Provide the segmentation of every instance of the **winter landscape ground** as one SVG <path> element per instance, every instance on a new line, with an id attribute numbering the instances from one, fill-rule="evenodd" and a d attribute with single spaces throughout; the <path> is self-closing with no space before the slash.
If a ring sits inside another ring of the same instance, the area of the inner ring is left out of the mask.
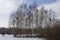
<path id="1" fill-rule="evenodd" d="M 45 40 L 42 38 L 18 38 L 12 36 L 14 35 L 7 35 L 7 34 L 4 36 L 3 37 L 0 33 L 0 40 Z"/>

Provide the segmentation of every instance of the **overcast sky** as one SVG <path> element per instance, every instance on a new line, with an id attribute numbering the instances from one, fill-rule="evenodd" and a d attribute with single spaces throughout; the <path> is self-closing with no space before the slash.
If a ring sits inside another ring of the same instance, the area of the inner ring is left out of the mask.
<path id="1" fill-rule="evenodd" d="M 23 1 L 23 0 L 0 0 L 0 27 L 8 27 L 9 15 L 14 12 Z M 36 1 L 39 6 L 39 7 L 43 5 L 46 6 L 44 7 L 48 9 L 52 9 L 57 13 L 58 19 L 60 17 L 60 13 L 59 15 L 60 11 L 60 0 L 36 0 Z M 27 4 L 33 3 L 33 0 L 24 0 Z"/>
<path id="2" fill-rule="evenodd" d="M 20 3 L 19 1 L 19 0 L 18 0 L 18 1 L 16 0 L 0 0 L 0 27 L 8 27 L 9 16 L 12 12 L 16 10 L 18 6 L 21 2 L 23 1 L 21 0 L 20 1 L 21 1 Z"/>

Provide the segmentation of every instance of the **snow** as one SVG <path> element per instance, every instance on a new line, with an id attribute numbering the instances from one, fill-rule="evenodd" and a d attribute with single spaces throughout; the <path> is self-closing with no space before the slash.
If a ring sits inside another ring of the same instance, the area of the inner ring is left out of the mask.
<path id="1" fill-rule="evenodd" d="M 0 36 L 0 40 L 43 40 L 43 38 L 21 38 L 13 37 L 13 35 L 7 35 L 7 34 L 3 36 L 1 34 Z"/>

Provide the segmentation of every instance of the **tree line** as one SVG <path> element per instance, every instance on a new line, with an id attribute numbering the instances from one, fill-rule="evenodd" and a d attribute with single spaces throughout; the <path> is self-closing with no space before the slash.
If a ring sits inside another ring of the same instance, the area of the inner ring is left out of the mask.
<path id="1" fill-rule="evenodd" d="M 36 36 L 47 38 L 50 39 L 55 40 L 56 37 L 56 40 L 58 40 L 60 37 L 59 31 L 60 33 L 59 29 L 60 31 L 60 22 L 59 24 L 60 21 L 54 24 L 53 22 L 56 20 L 55 16 L 56 18 L 55 13 L 52 9 L 48 10 L 43 7 L 40 8 L 42 9 L 37 8 L 38 6 L 35 1 L 34 3 L 29 5 L 29 6 L 26 4 L 22 3 L 17 10 L 17 11 L 11 14 L 9 20 L 9 27 L 12 28 L 13 28 L 14 32 L 12 33 L 17 33 L 15 35 L 19 33 L 20 34 L 24 33 L 22 34 L 26 33 L 27 34 L 32 33 L 30 34 L 34 33 L 38 33 L 40 34 Z M 53 27 L 53 25 L 54 25 L 54 26 Z M 16 28 L 16 29 L 15 30 L 15 28 Z M 37 30 L 36 31 L 36 29 L 37 29 Z M 20 30 L 20 31 L 19 32 L 19 30 Z M 22 32 L 22 30 L 23 30 L 23 31 Z M 29 31 L 30 31 L 30 32 L 29 33 Z"/>

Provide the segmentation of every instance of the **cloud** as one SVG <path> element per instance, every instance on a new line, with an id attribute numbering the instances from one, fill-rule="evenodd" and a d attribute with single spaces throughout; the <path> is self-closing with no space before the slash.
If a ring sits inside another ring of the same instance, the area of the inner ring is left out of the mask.
<path id="1" fill-rule="evenodd" d="M 14 0 L 0 0 L 0 13 L 7 13 L 11 12 L 17 8 L 17 7 L 20 3 L 20 1 Z M 21 2 L 22 4 L 22 1 Z"/>
<path id="2" fill-rule="evenodd" d="M 23 2 L 22 0 L 0 0 L 0 27 L 8 27 L 9 15 L 18 8 L 19 4 Z"/>
<path id="3" fill-rule="evenodd" d="M 42 6 L 46 6 L 44 7 L 49 10 L 50 9 L 51 9 L 56 12 L 56 15 L 59 20 L 60 18 L 60 0 L 56 0 L 58 1 L 48 4 L 42 4 L 39 8 Z"/>

